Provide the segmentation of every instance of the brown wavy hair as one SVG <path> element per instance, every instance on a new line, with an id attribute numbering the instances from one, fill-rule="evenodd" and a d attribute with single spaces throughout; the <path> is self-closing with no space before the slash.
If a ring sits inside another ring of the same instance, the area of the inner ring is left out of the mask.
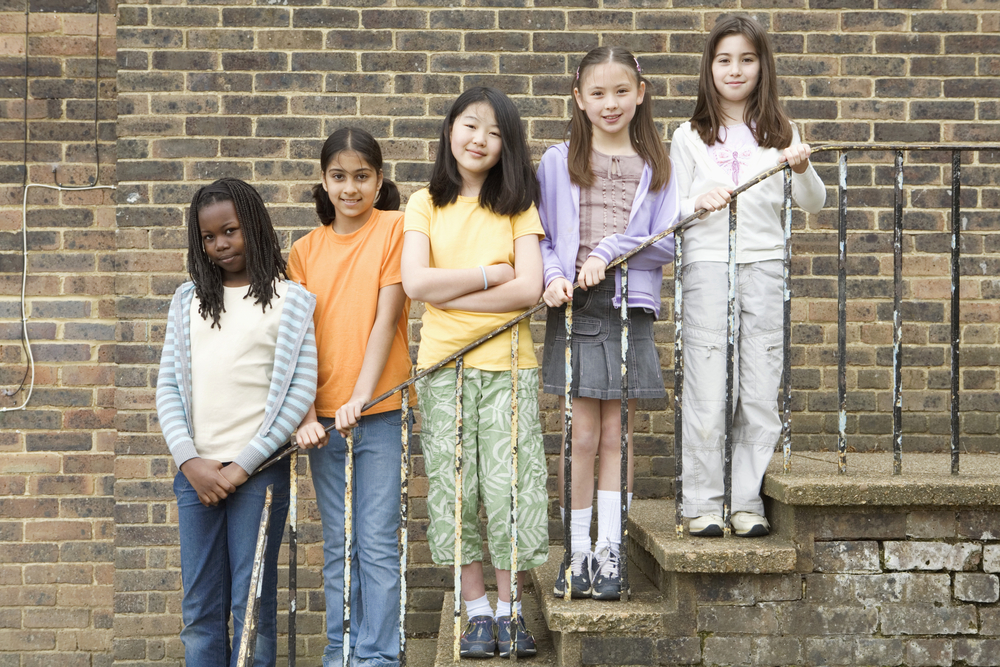
<path id="1" fill-rule="evenodd" d="M 736 34 L 744 36 L 756 50 L 760 66 L 758 81 L 745 106 L 743 122 L 750 128 L 759 147 L 785 149 L 792 143 L 792 126 L 779 101 L 777 79 L 773 52 L 767 33 L 761 25 L 750 17 L 732 15 L 721 17 L 716 23 L 708 37 L 701 63 L 698 92 L 695 109 L 690 122 L 706 145 L 712 145 L 719 140 L 719 130 L 725 125 L 718 92 L 715 87 L 712 68 L 718 43 L 725 37 Z"/>
<path id="2" fill-rule="evenodd" d="M 617 63 L 635 76 L 636 87 L 645 82 L 644 100 L 636 108 L 635 114 L 629 124 L 628 131 L 632 147 L 652 170 L 651 190 L 660 190 L 669 183 L 671 165 L 662 138 L 657 130 L 653 119 L 651 86 L 640 71 L 638 62 L 631 52 L 618 46 L 602 46 L 589 51 L 580 62 L 572 85 L 571 94 L 575 91 L 588 68 L 602 64 Z M 572 115 L 569 127 L 569 147 L 568 164 L 571 181 L 582 188 L 593 186 L 594 177 L 591 167 L 592 135 L 592 124 L 584 111 L 579 108 L 574 99 L 571 103 Z"/>

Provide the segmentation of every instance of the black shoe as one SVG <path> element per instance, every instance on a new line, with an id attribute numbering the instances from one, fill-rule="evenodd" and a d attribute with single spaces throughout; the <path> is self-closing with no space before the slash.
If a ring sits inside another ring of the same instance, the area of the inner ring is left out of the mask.
<path id="1" fill-rule="evenodd" d="M 620 558 L 619 551 L 611 547 L 605 547 L 596 555 L 597 565 L 592 587 L 592 598 L 599 600 L 619 600 L 621 595 Z"/>
<path id="2" fill-rule="evenodd" d="M 572 599 L 591 597 L 592 589 L 592 579 L 593 555 L 588 552 L 579 551 L 572 554 L 570 564 L 572 585 L 571 594 Z M 554 589 L 554 595 L 559 598 L 563 598 L 565 594 L 565 566 L 561 563 Z"/>
<path id="3" fill-rule="evenodd" d="M 535 641 L 530 632 L 526 629 L 523 616 L 518 613 L 517 623 L 515 627 L 516 651 L 517 658 L 534 656 L 537 652 Z M 499 657 L 509 659 L 511 651 L 511 637 L 510 628 L 512 619 L 508 616 L 497 618 Z"/>
<path id="4" fill-rule="evenodd" d="M 480 615 L 469 619 L 467 626 L 460 639 L 460 657 L 465 658 L 493 658 L 496 651 L 497 643 L 497 636 L 496 625 L 492 616 Z"/>

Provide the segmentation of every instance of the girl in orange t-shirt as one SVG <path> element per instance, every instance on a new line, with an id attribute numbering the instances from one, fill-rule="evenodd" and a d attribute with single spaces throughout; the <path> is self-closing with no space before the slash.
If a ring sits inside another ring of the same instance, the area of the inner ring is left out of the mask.
<path id="1" fill-rule="evenodd" d="M 353 656 L 351 663 L 398 665 L 399 642 L 398 627 L 400 590 L 397 546 L 400 488 L 398 477 L 385 472 L 399 469 L 401 451 L 400 402 L 399 393 L 362 413 L 364 403 L 408 379 L 410 372 L 407 332 L 409 301 L 402 288 L 400 269 L 403 223 L 398 188 L 382 175 L 382 153 L 376 140 L 366 130 L 351 127 L 338 130 L 328 137 L 321 151 L 322 182 L 314 187 L 313 194 L 322 226 L 292 244 L 287 274 L 317 296 L 315 321 L 318 355 L 318 382 L 316 402 L 298 429 L 298 443 L 307 450 L 323 526 L 324 546 L 324 580 L 328 644 L 323 655 L 323 667 L 342 665 L 345 649 Z M 363 531 L 356 522 L 353 531 L 350 647 L 343 647 L 344 506 L 346 434 L 354 429 L 354 517 L 364 516 Z M 337 426 L 328 437 L 324 428 Z"/>

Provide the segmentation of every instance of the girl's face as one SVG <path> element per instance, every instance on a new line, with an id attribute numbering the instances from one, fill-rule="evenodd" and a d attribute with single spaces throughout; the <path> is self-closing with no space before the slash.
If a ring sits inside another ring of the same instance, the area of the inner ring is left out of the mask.
<path id="1" fill-rule="evenodd" d="M 712 74 L 715 87 L 720 97 L 724 113 L 734 120 L 742 120 L 744 107 L 759 81 L 760 69 L 759 57 L 753 44 L 742 34 L 732 34 L 724 37 L 717 44 L 712 64 Z"/>
<path id="2" fill-rule="evenodd" d="M 222 270 L 223 286 L 236 287 L 249 285 L 243 236 L 233 201 L 216 201 L 198 210 L 198 221 L 203 248 L 210 260 Z"/>
<path id="3" fill-rule="evenodd" d="M 574 96 L 577 106 L 584 112 L 591 123 L 594 132 L 606 135 L 615 135 L 627 129 L 639 106 L 644 98 L 645 86 L 644 82 L 639 82 L 635 72 L 616 62 L 602 64 L 587 68 L 581 76 L 574 91 Z"/>
<path id="4" fill-rule="evenodd" d="M 334 156 L 322 176 L 322 185 L 336 211 L 334 225 L 362 225 L 369 219 L 377 195 L 381 188 L 383 179 L 382 173 L 377 171 L 354 150 L 344 150 Z"/>
<path id="5" fill-rule="evenodd" d="M 465 107 L 454 120 L 450 133 L 450 149 L 457 163 L 457 168 L 465 184 L 482 184 L 489 170 L 498 163 L 501 157 L 502 141 L 492 106 L 486 102 L 478 102 Z"/>

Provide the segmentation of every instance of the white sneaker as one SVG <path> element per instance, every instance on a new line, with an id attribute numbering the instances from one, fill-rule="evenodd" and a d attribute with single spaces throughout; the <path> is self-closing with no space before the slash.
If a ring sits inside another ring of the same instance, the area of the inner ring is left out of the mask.
<path id="1" fill-rule="evenodd" d="M 733 512 L 730 523 L 735 534 L 740 537 L 761 537 L 769 534 L 769 523 L 765 517 L 754 512 L 744 511 Z"/>
<path id="2" fill-rule="evenodd" d="M 690 521 L 689 532 L 690 536 L 703 537 L 721 537 L 724 533 L 724 524 L 723 519 L 720 515 L 714 514 L 707 514 L 695 518 Z"/>

